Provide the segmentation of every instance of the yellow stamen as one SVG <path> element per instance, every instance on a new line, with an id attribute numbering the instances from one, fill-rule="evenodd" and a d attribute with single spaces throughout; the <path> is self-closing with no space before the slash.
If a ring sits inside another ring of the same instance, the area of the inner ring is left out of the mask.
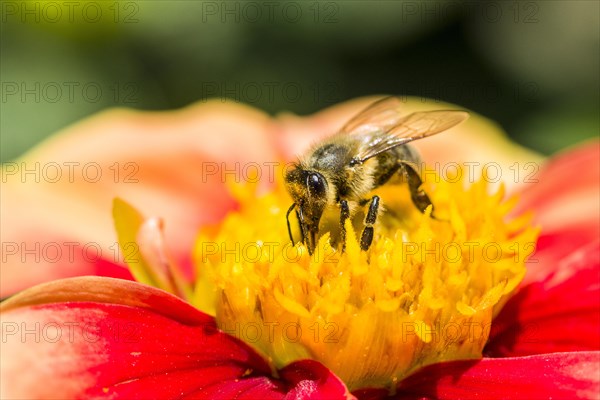
<path id="1" fill-rule="evenodd" d="M 529 228 L 529 218 L 506 219 L 514 201 L 503 201 L 504 189 L 489 195 L 485 177 L 476 183 L 439 181 L 423 185 L 435 206 L 435 219 L 430 216 L 431 208 L 422 215 L 411 203 L 408 189 L 403 186 L 384 187 L 376 191 L 386 207 L 375 226 L 375 238 L 368 252 L 361 251 L 357 238 L 362 225 L 360 216 L 346 223 L 347 235 L 346 252 L 331 243 L 329 232 L 322 235 L 311 257 L 302 243 L 292 246 L 288 239 L 285 214 L 291 202 L 281 181 L 277 182 L 272 192 L 258 197 L 253 186 L 237 187 L 233 190 L 240 203 L 239 210 L 228 215 L 222 223 L 201 231 L 195 250 L 199 277 L 196 286 L 196 305 L 215 315 L 219 327 L 252 345 L 278 369 L 302 357 L 318 360 L 342 378 L 350 390 L 365 387 L 391 387 L 409 374 L 426 365 L 447 360 L 480 358 L 489 334 L 491 321 L 525 274 L 524 261 L 536 241 L 537 230 Z"/>

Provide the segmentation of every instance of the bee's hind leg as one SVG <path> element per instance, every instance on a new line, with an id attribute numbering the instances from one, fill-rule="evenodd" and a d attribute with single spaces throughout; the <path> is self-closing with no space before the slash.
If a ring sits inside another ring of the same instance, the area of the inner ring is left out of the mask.
<path id="1" fill-rule="evenodd" d="M 380 200 L 379 196 L 374 195 L 372 198 L 365 219 L 365 226 L 362 232 L 361 236 L 360 245 L 362 250 L 364 251 L 368 250 L 372 242 L 374 235 L 374 230 L 373 225 L 375 224 L 377 217 Z"/>
<path id="2" fill-rule="evenodd" d="M 412 164 L 404 162 L 401 165 L 407 181 L 411 195 L 411 199 L 414 205 L 423 213 L 424 213 L 428 206 L 432 205 L 432 212 L 431 216 L 435 218 L 433 212 L 433 205 L 429 197 L 424 190 L 421 189 L 422 181 L 420 176 L 418 172 Z"/>

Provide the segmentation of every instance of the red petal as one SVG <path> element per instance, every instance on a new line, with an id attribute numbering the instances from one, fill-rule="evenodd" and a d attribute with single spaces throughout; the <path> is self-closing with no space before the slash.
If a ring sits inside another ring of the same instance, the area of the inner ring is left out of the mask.
<path id="1" fill-rule="evenodd" d="M 598 188 L 600 184 L 600 141 L 595 140 L 579 146 L 574 149 L 570 149 L 552 158 L 543 168 L 535 178 L 536 184 L 528 187 L 521 193 L 519 207 L 526 210 L 534 207 L 538 219 L 550 227 L 555 228 L 571 224 L 574 220 L 573 215 L 568 216 L 566 212 L 558 215 L 559 210 L 554 208 L 571 201 L 575 197 L 589 193 L 598 196 Z M 576 219 L 586 220 L 586 215 L 581 214 L 581 210 L 577 210 Z M 598 202 L 593 209 L 598 212 Z M 589 217 L 588 222 L 595 221 Z"/>
<path id="2" fill-rule="evenodd" d="M 556 260 L 561 259 L 582 246 L 596 240 L 600 235 L 600 142 L 594 141 L 570 151 L 566 152 L 551 160 L 536 178 L 538 182 L 522 192 L 518 210 L 534 210 L 535 216 L 534 223 L 539 224 L 542 230 L 534 257 L 538 262 L 530 264 L 524 283 L 540 280 L 554 270 Z"/>
<path id="3" fill-rule="evenodd" d="M 285 400 L 291 400 L 310 399 L 314 400 L 321 399 L 350 398 L 352 397 L 348 392 L 343 382 L 324 366 L 316 361 L 310 360 L 302 360 L 289 365 L 280 371 L 280 377 L 292 385 L 292 389 L 286 394 Z"/>
<path id="4" fill-rule="evenodd" d="M 591 228 L 591 223 L 587 221 L 577 224 L 571 223 L 557 231 L 541 232 L 536 247 L 536 251 L 528 265 L 529 269 L 527 279 L 524 283 L 541 280 L 545 279 L 546 275 L 553 272 L 557 261 L 566 257 L 580 248 L 587 244 L 592 243 L 600 237 L 600 233 Z"/>
<path id="5" fill-rule="evenodd" d="M 600 350 L 600 240 L 579 250 L 557 263 L 555 271 L 542 281 L 531 283 L 523 287 L 509 300 L 493 323 L 491 335 L 484 353 L 491 356 L 518 356 L 563 351 Z"/>
<path id="6" fill-rule="evenodd" d="M 41 282 L 48 282 L 58 278 L 66 278 L 87 275 L 105 276 L 131 280 L 133 277 L 127 268 L 119 263 L 116 242 L 108 249 L 102 249 L 99 243 L 91 241 L 87 242 L 75 241 L 66 237 L 62 238 L 47 233 L 48 229 L 40 228 L 30 235 L 32 240 L 17 242 L 9 240 L 2 242 L 2 267 L 0 271 L 0 297 L 6 297 L 18 291 Z"/>
<path id="7" fill-rule="evenodd" d="M 458 361 L 432 365 L 421 370 L 401 383 L 397 398 L 474 399 L 505 399 L 509 398 L 524 399 L 597 399 L 600 392 L 600 352 L 577 352 L 573 353 L 556 353 L 525 357 L 493 359 L 485 359 L 478 361 Z"/>
<path id="8" fill-rule="evenodd" d="M 357 390 L 351 393 L 358 399 L 361 400 L 371 400 L 390 399 L 389 390 L 385 389 L 377 388 L 369 388 Z"/>
<path id="9" fill-rule="evenodd" d="M 282 380 L 272 379 L 270 366 L 255 352 L 242 342 L 218 330 L 213 319 L 172 295 L 154 288 L 128 281 L 94 277 L 85 277 L 53 282 L 27 290 L 2 304 L 2 398 L 64 398 L 87 397 L 154 398 L 206 397 L 225 398 L 283 398 L 286 393 L 305 393 L 304 387 L 344 399 L 348 392 L 339 380 L 318 363 L 291 365 L 292 372 L 282 371 Z"/>

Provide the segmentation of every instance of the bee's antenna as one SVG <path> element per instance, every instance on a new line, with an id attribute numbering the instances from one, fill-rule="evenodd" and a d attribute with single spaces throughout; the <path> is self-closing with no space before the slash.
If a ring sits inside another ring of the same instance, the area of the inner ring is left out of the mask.
<path id="1" fill-rule="evenodd" d="M 289 237 L 291 241 L 292 245 L 294 245 L 295 244 L 292 233 L 289 219 L 289 215 L 296 206 L 296 202 L 295 204 L 294 202 L 288 210 L 286 214 L 287 225 Z"/>

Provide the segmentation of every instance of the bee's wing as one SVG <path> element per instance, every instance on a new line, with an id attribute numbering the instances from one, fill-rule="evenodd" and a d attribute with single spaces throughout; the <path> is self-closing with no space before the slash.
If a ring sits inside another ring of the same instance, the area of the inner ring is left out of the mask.
<path id="1" fill-rule="evenodd" d="M 355 158 L 362 162 L 392 148 L 403 144 L 439 133 L 452 127 L 467 119 L 469 115 L 467 112 L 451 110 L 439 110 L 435 111 L 416 112 L 405 117 L 399 119 L 390 125 L 380 126 L 381 130 L 377 133 L 372 130 L 367 130 Z M 362 128 L 356 127 L 354 132 L 359 134 Z M 384 121 L 390 121 L 393 119 L 388 116 Z"/>
<path id="2" fill-rule="evenodd" d="M 346 123 L 339 132 L 343 134 L 360 135 L 378 133 L 382 133 L 397 125 L 399 121 L 404 118 L 400 113 L 401 101 L 398 97 L 389 96 L 381 99 L 373 103 L 359 113 Z"/>

